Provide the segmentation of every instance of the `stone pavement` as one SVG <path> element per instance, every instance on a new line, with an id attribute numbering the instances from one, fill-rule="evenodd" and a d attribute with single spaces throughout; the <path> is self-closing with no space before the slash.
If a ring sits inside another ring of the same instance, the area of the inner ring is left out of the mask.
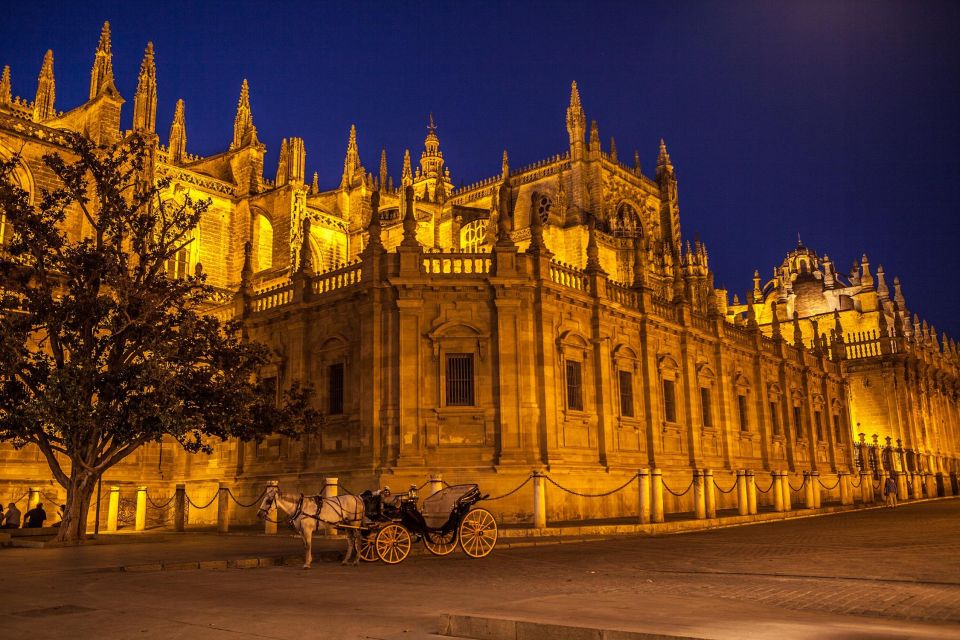
<path id="1" fill-rule="evenodd" d="M 445 613 L 448 631 L 467 619 L 514 630 L 511 638 L 589 637 L 636 638 L 638 632 L 666 637 L 733 638 L 960 638 L 960 499 L 948 499 L 883 509 L 659 537 L 631 537 L 605 541 L 495 550 L 490 557 L 475 562 L 458 553 L 446 558 L 412 557 L 399 566 L 367 565 L 356 568 L 317 562 L 311 572 L 292 567 L 126 573 L 110 569 L 127 564 L 247 558 L 296 554 L 300 542 L 293 537 L 172 535 L 164 542 L 57 549 L 0 549 L 0 626 L 5 636 L 93 638 L 435 638 Z M 324 550 L 343 545 L 338 541 L 322 541 Z M 599 633 L 600 629 L 621 630 L 620 636 Z"/>

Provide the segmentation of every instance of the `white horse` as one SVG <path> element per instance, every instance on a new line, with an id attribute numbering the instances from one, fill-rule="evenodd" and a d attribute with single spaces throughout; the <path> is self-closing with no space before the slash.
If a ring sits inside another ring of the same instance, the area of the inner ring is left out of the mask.
<path id="1" fill-rule="evenodd" d="M 301 535 L 305 548 L 304 569 L 310 569 L 312 562 L 312 538 L 315 531 L 322 525 L 330 526 L 343 525 L 347 533 L 348 547 L 342 564 L 347 565 L 352 561 L 354 566 L 358 565 L 359 557 L 360 528 L 364 517 L 364 504 L 360 496 L 348 495 L 332 497 L 295 495 L 284 495 L 277 486 L 271 485 L 267 489 L 256 515 L 263 520 L 273 505 L 288 515 L 290 522 Z"/>

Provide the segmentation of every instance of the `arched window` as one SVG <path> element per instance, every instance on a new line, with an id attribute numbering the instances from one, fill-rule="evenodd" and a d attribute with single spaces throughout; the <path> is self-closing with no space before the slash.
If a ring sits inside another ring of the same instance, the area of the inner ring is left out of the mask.
<path id="1" fill-rule="evenodd" d="M 616 214 L 610 222 L 610 227 L 611 235 L 622 237 L 641 237 L 643 233 L 642 223 L 636 209 L 629 202 L 623 202 L 618 206 Z"/>
<path id="2" fill-rule="evenodd" d="M 552 208 L 552 201 L 548 195 L 544 194 L 540 194 L 536 204 L 536 214 L 540 216 L 541 223 L 547 223 L 549 218 L 550 212 Z"/>
<path id="3" fill-rule="evenodd" d="M 273 227 L 270 221 L 265 215 L 258 213 L 255 217 L 255 244 L 254 251 L 256 258 L 257 271 L 267 270 L 272 267 L 273 259 Z"/>
<path id="4" fill-rule="evenodd" d="M 477 253 L 481 252 L 486 240 L 486 229 L 485 220 L 481 219 L 477 219 L 469 223 L 461 228 L 460 246 L 464 252 L 473 253 Z"/>
<path id="5" fill-rule="evenodd" d="M 187 245 L 178 250 L 178 251 L 167 259 L 165 269 L 168 277 L 175 279 L 184 279 L 189 275 L 190 259 L 190 247 Z"/>

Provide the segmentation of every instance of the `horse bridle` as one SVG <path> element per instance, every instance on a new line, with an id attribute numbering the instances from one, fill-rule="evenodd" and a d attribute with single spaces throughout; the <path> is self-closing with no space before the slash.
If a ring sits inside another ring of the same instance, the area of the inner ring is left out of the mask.
<path id="1" fill-rule="evenodd" d="M 329 502 L 332 506 L 336 503 L 324 496 L 312 496 L 317 506 L 317 510 L 316 514 L 307 514 L 303 510 L 304 495 L 301 493 L 293 513 L 290 515 L 288 520 L 291 525 L 297 528 L 296 521 L 300 516 L 311 518 L 327 525 L 334 526 L 343 520 L 344 513 L 340 505 L 334 507 L 340 519 L 337 521 L 328 521 L 321 518 L 320 513 L 325 502 Z M 267 496 L 268 500 L 266 508 L 262 507 L 257 511 L 257 517 L 268 521 L 267 513 L 271 507 L 275 504 L 277 498 L 282 496 L 279 488 L 275 488 L 275 494 Z M 361 511 L 361 519 L 364 517 Z"/>

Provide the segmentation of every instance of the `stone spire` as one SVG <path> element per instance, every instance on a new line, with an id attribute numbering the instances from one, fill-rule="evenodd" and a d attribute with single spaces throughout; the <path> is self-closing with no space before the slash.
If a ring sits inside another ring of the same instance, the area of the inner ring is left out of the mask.
<path id="1" fill-rule="evenodd" d="M 545 254 L 548 258 L 552 256 L 544 241 L 543 234 L 542 221 L 537 210 L 537 206 L 540 196 L 539 192 L 533 191 L 531 195 L 530 223 L 531 241 L 526 253 L 536 255 Z"/>
<path id="2" fill-rule="evenodd" d="M 115 90 L 112 63 L 111 39 L 109 22 L 105 21 L 102 28 L 98 45 L 95 54 L 94 64 L 92 69 L 89 96 L 89 100 L 93 100 L 105 90 L 110 89 Z"/>
<path id="3" fill-rule="evenodd" d="M 425 178 L 430 177 L 434 177 L 441 181 L 444 179 L 443 170 L 443 153 L 439 150 L 440 142 L 436 132 L 437 128 L 431 112 L 429 117 L 428 132 L 424 142 L 424 150 L 421 155 L 420 163 L 421 175 Z"/>
<path id="4" fill-rule="evenodd" d="M 382 245 L 381 234 L 381 227 L 379 209 L 380 196 L 379 191 L 374 191 L 371 195 L 370 201 L 371 209 L 371 217 L 367 228 L 368 232 L 368 238 L 367 247 L 376 247 Z"/>
<path id="5" fill-rule="evenodd" d="M 249 96 L 249 88 L 247 80 L 245 78 L 242 83 L 240 96 L 238 100 L 237 112 L 235 117 L 233 139 L 229 149 L 233 150 L 238 149 L 245 146 L 258 143 L 256 127 L 254 126 Z"/>
<path id="6" fill-rule="evenodd" d="M 277 187 L 285 185 L 287 181 L 287 167 L 288 155 L 287 140 L 285 137 L 282 141 L 280 150 L 275 183 Z"/>
<path id="7" fill-rule="evenodd" d="M 879 299 L 884 301 L 889 299 L 889 289 L 885 281 L 885 273 L 882 264 L 878 264 L 876 281 L 877 279 L 877 291 Z"/>
<path id="8" fill-rule="evenodd" d="M 133 127 L 135 131 L 155 133 L 157 98 L 156 71 L 154 57 L 153 43 L 148 41 L 139 74 L 137 90 L 134 99 L 134 108 Z"/>
<path id="9" fill-rule="evenodd" d="M 291 137 L 288 142 L 287 152 L 288 156 L 287 161 L 287 176 L 288 182 L 299 184 L 303 184 L 305 179 L 305 147 L 303 139 L 298 137 Z"/>
<path id="10" fill-rule="evenodd" d="M 340 188 L 349 188 L 353 186 L 355 178 L 363 178 L 357 142 L 357 134 L 355 125 L 352 124 L 350 129 L 344 162 L 344 166 Z"/>
<path id="11" fill-rule="evenodd" d="M 382 148 L 380 160 L 379 173 L 379 189 L 384 190 L 387 188 L 388 174 L 387 153 L 385 148 Z"/>
<path id="12" fill-rule="evenodd" d="M 588 148 L 591 153 L 599 154 L 601 150 L 600 146 L 600 142 L 598 124 L 596 120 L 592 120 L 591 123 Z"/>
<path id="13" fill-rule="evenodd" d="M 504 149 L 502 157 L 502 162 L 501 166 L 502 174 L 501 176 L 503 180 L 508 179 L 510 171 L 509 164 L 508 154 L 506 149 Z"/>
<path id="14" fill-rule="evenodd" d="M 512 227 L 512 219 L 510 213 L 510 189 L 506 183 L 502 183 L 499 188 L 497 202 L 498 213 L 497 218 L 497 245 L 503 247 L 510 247 L 515 246 L 511 235 Z"/>
<path id="15" fill-rule="evenodd" d="M 658 177 L 665 173 L 668 174 L 674 174 L 674 169 L 663 138 L 660 139 L 657 167 L 657 175 Z"/>
<path id="16" fill-rule="evenodd" d="M 771 304 L 771 322 L 772 338 L 779 341 L 782 337 L 780 326 L 780 321 L 778 315 L 778 307 L 777 302 L 775 299 Z"/>
<path id="17" fill-rule="evenodd" d="M 862 273 L 860 283 L 865 289 L 873 289 L 874 281 L 869 269 L 869 262 L 866 254 L 863 254 L 861 259 Z"/>
<path id="18" fill-rule="evenodd" d="M 902 292 L 901 283 L 899 277 L 895 275 L 894 280 L 894 287 L 895 293 L 894 300 L 898 303 L 900 307 L 905 309 L 905 299 Z"/>
<path id="19" fill-rule="evenodd" d="M 184 101 L 179 98 L 176 104 L 174 117 L 171 125 L 170 134 L 168 142 L 168 158 L 171 163 L 179 164 L 183 161 L 186 151 L 186 139 L 184 113 Z"/>
<path id="20" fill-rule="evenodd" d="M 0 77 L 0 105 L 8 105 L 12 102 L 11 79 L 10 66 L 4 66 L 2 74 Z"/>
<path id="21" fill-rule="evenodd" d="M 39 122 L 56 116 L 56 112 L 54 107 L 55 101 L 55 84 L 53 68 L 53 54 L 52 50 L 48 50 L 45 55 L 40 73 L 38 79 L 38 86 L 34 103 L 33 114 L 33 121 Z"/>
<path id="22" fill-rule="evenodd" d="M 588 273 L 605 273 L 601 265 L 599 258 L 599 251 L 596 234 L 596 220 L 594 216 L 590 216 L 588 224 L 588 241 L 586 250 L 587 258 L 585 271 Z"/>
<path id="23" fill-rule="evenodd" d="M 402 223 L 403 231 L 403 238 L 400 245 L 407 247 L 416 247 L 420 245 L 417 239 L 417 223 L 415 213 L 415 207 L 414 190 L 412 185 L 407 185 L 404 192 L 405 202 L 405 209 Z"/>
<path id="24" fill-rule="evenodd" d="M 315 194 L 319 192 L 319 179 L 318 172 L 314 171 L 313 178 L 311 188 L 311 192 Z"/>
<path id="25" fill-rule="evenodd" d="M 793 328 L 794 332 L 793 341 L 795 347 L 802 350 L 804 347 L 803 335 L 799 320 L 799 313 L 795 310 L 793 314 Z"/>
<path id="26" fill-rule="evenodd" d="M 301 232 L 302 244 L 299 256 L 299 263 L 297 266 L 298 273 L 305 275 L 313 275 L 314 271 L 313 256 L 310 244 L 308 240 L 311 236 L 311 222 L 310 217 L 305 215 L 302 220 L 301 225 Z"/>
<path id="27" fill-rule="evenodd" d="M 610 151 L 609 153 L 611 161 L 618 164 L 618 158 L 616 145 L 615 138 L 611 135 L 610 146 Z"/>
<path id="28" fill-rule="evenodd" d="M 572 160 L 578 160 L 582 158 L 586 123 L 584 111 L 581 104 L 581 100 L 576 81 L 573 81 L 571 87 L 570 101 L 566 113 L 566 126 L 568 134 Z"/>
<path id="29" fill-rule="evenodd" d="M 403 162 L 401 178 L 401 185 L 405 187 L 413 182 L 413 178 L 411 161 L 409 149 L 406 149 L 405 152 Z"/>
<path id="30" fill-rule="evenodd" d="M 642 174 L 642 169 L 639 152 L 636 149 L 634 152 L 634 173 L 638 176 Z"/>
<path id="31" fill-rule="evenodd" d="M 753 277 L 753 288 L 751 299 L 755 302 L 762 302 L 761 279 L 759 270 L 755 270 Z"/>

